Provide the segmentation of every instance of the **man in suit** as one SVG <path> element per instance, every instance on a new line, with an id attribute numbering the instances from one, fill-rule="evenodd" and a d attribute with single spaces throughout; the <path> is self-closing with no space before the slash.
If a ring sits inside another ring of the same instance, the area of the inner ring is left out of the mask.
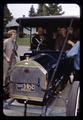
<path id="1" fill-rule="evenodd" d="M 48 40 L 47 36 L 45 32 L 45 30 L 42 26 L 38 26 L 37 30 L 38 34 L 37 34 L 32 38 L 31 49 L 32 50 L 41 50 L 48 49 Z"/>

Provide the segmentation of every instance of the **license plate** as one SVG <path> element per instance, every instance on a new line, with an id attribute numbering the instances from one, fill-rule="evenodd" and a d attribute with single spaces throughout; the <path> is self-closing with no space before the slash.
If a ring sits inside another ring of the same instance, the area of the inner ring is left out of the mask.
<path id="1" fill-rule="evenodd" d="M 17 90 L 30 92 L 34 92 L 35 90 L 35 85 L 34 84 L 30 84 L 26 83 L 28 84 L 17 84 Z"/>

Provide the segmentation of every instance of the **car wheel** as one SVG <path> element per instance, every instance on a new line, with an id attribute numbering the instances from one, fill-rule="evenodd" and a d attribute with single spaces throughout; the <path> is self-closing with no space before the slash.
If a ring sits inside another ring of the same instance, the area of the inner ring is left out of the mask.
<path id="1" fill-rule="evenodd" d="M 72 86 L 68 99 L 68 101 L 66 109 L 66 115 L 69 116 L 78 116 L 79 112 L 80 109 L 79 109 L 80 95 L 80 88 L 79 81 L 74 81 L 74 84 L 73 82 Z"/>

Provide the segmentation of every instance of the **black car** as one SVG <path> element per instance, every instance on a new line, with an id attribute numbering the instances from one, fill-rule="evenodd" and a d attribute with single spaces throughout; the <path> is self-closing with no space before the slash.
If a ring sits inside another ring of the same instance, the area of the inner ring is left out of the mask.
<path id="1" fill-rule="evenodd" d="M 10 77 L 9 90 L 10 98 L 17 99 L 18 101 L 19 102 L 23 100 L 24 101 L 28 101 L 25 103 L 29 104 L 33 104 L 28 102 L 30 102 L 30 101 L 35 103 L 40 102 L 44 109 L 45 108 L 41 115 L 46 115 L 46 111 L 48 106 L 53 98 L 53 97 L 58 95 L 60 91 L 62 91 L 65 87 L 66 86 L 69 79 L 69 75 L 73 72 L 73 59 L 71 58 L 67 58 L 65 51 L 64 53 L 64 48 L 66 45 L 66 43 L 68 35 L 65 38 L 64 42 L 60 51 L 56 51 L 53 47 L 44 50 L 37 49 L 29 51 L 19 58 L 21 58 L 21 61 L 16 63 L 16 64 L 13 68 L 10 73 Z M 32 29 L 32 27 L 44 26 L 48 35 L 49 41 L 48 43 L 51 44 L 52 38 L 52 33 L 57 30 L 57 28 L 62 26 L 67 27 L 79 28 L 79 17 L 69 16 L 40 16 L 36 17 L 32 17 L 22 18 L 18 18 L 16 21 L 22 26 L 30 29 L 30 34 Z M 77 112 L 79 100 L 79 93 L 80 95 L 79 88 L 79 81 L 77 81 L 73 83 L 72 87 L 72 91 L 70 95 L 68 100 L 67 111 L 67 116 L 77 116 Z M 30 38 L 30 42 L 32 43 L 32 40 L 31 33 Z"/>

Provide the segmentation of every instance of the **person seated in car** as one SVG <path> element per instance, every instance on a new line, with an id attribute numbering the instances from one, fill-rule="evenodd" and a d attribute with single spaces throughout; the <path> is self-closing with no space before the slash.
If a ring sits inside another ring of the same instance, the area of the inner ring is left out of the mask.
<path id="1" fill-rule="evenodd" d="M 55 50 L 56 39 L 57 33 L 56 31 L 53 31 L 49 38 L 50 38 L 50 41 L 52 41 L 48 43 L 50 43 L 49 46 L 50 51 L 51 50 Z"/>
<path id="2" fill-rule="evenodd" d="M 41 50 L 48 49 L 48 37 L 47 37 L 45 28 L 41 27 L 43 26 L 38 26 L 37 31 L 38 33 L 32 38 L 31 49 L 32 50 Z"/>
<path id="3" fill-rule="evenodd" d="M 69 28 L 68 26 L 67 31 L 68 35 L 66 47 L 66 51 L 71 49 L 74 45 L 75 43 L 74 36 L 74 32 L 72 27 Z"/>
<path id="4" fill-rule="evenodd" d="M 70 49 L 74 46 L 76 40 L 75 39 L 73 29 L 72 27 L 69 28 L 68 26 L 67 30 L 65 27 L 60 27 L 62 28 L 58 28 L 57 33 L 55 45 L 55 50 L 60 51 L 61 50 L 63 45 L 66 38 L 67 37 L 67 41 L 65 47 L 64 48 L 64 52 L 68 51 Z M 68 34 L 68 38 L 67 35 L 67 33 Z"/>
<path id="5" fill-rule="evenodd" d="M 67 32 L 65 27 L 61 27 L 57 29 L 57 32 L 55 44 L 55 49 L 56 51 L 60 51 L 62 48 L 64 41 L 66 37 L 66 32 Z"/>

